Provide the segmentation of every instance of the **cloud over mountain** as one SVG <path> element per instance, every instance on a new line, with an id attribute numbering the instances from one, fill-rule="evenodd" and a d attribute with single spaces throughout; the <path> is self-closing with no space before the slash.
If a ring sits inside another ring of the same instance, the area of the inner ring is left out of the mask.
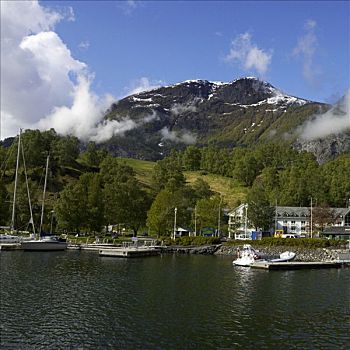
<path id="1" fill-rule="evenodd" d="M 301 138 L 307 140 L 311 140 L 328 136 L 334 134 L 338 134 L 350 129 L 350 88 L 342 100 L 341 100 L 325 113 L 324 114 L 313 116 L 315 117 L 308 121 L 300 128 L 301 132 Z"/>
<path id="2" fill-rule="evenodd" d="M 74 21 L 74 14 L 71 8 L 63 8 L 62 13 L 50 10 L 42 6 L 37 1 L 27 2 L 1 2 L 1 20 L 2 24 L 1 37 L 2 44 L 1 57 L 1 128 L 0 138 L 16 135 L 20 128 L 37 128 L 44 129 L 55 128 L 60 134 L 73 134 L 83 139 L 87 139 L 96 133 L 94 130 L 112 100 L 111 96 L 98 97 L 91 89 L 91 83 L 94 77 L 90 73 L 86 64 L 74 58 L 70 50 L 54 30 L 56 24 L 62 20 Z"/>

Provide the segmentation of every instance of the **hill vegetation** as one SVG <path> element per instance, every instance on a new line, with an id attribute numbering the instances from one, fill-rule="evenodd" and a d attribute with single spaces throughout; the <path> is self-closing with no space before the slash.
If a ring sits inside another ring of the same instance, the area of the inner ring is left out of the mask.
<path id="1" fill-rule="evenodd" d="M 246 199 L 249 203 L 249 217 L 256 227 L 266 229 L 271 222 L 271 208 L 276 204 L 290 206 L 309 206 L 311 197 L 320 205 L 345 207 L 350 196 L 350 155 L 346 154 L 324 164 L 319 165 L 311 153 L 294 151 L 286 142 L 267 143 L 248 148 L 222 149 L 214 146 L 201 148 L 190 146 L 181 152 L 173 150 L 169 156 L 156 162 L 143 161 L 112 157 L 91 142 L 83 150 L 75 137 L 60 137 L 52 130 L 44 132 L 28 129 L 22 136 L 26 167 L 20 158 L 19 179 L 17 194 L 15 225 L 16 229 L 31 229 L 27 191 L 25 178 L 27 173 L 35 225 L 40 221 L 41 201 L 46 155 L 50 153 L 50 171 L 48 181 L 48 195 L 45 208 L 44 230 L 50 230 L 51 222 L 55 232 L 85 232 L 98 233 L 104 231 L 110 225 L 136 233 L 145 230 L 158 235 L 170 235 L 173 229 L 175 208 L 177 208 L 177 225 L 193 228 L 195 220 L 198 231 L 206 227 L 217 228 L 220 211 L 221 227 L 225 232 L 224 209 L 231 209 Z M 17 138 L 10 147 L 0 146 L 1 179 L 0 186 L 0 225 L 10 225 L 17 150 Z"/>

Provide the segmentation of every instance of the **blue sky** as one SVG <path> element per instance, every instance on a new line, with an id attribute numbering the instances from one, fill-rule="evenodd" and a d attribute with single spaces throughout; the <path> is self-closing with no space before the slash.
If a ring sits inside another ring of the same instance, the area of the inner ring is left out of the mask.
<path id="1" fill-rule="evenodd" d="M 35 127 L 43 129 L 53 127 L 61 133 L 71 132 L 80 137 L 91 137 L 90 128 L 100 121 L 104 110 L 114 100 L 145 89 L 197 78 L 218 81 L 231 81 L 242 76 L 257 76 L 291 95 L 322 102 L 332 102 L 344 95 L 350 86 L 349 55 L 350 10 L 348 1 L 146 1 L 9 1 L 1 3 L 1 126 L 0 139 L 14 134 L 19 127 Z"/>
<path id="2" fill-rule="evenodd" d="M 286 2 L 278 1 L 219 2 L 209 1 L 174 2 L 166 1 L 125 3 L 109 1 L 81 1 L 77 2 L 42 2 L 43 5 L 52 7 L 70 6 L 74 9 L 75 22 L 61 21 L 57 26 L 56 30 L 71 49 L 74 57 L 87 63 L 96 76 L 95 84 L 100 92 L 110 92 L 118 96 L 139 79 L 144 76 L 155 83 L 159 81 L 168 84 L 195 78 L 229 81 L 241 76 L 249 75 L 258 76 L 294 95 L 319 101 L 328 101 L 334 95 L 343 95 L 349 86 L 349 17 L 349 2 L 325 1 Z M 260 49 L 272 54 L 271 62 L 265 73 L 258 72 L 254 69 L 242 69 L 240 62 L 226 62 L 225 57 L 229 52 L 233 40 L 242 33 L 251 33 L 251 41 Z M 307 35 L 306 24 L 309 20 L 315 22 L 314 34 L 317 42 L 313 44 L 312 69 L 315 75 L 309 78 L 303 76 L 304 56 L 293 54 L 299 39 Z M 78 47 L 80 43 L 88 43 L 89 47 L 84 50 Z"/>

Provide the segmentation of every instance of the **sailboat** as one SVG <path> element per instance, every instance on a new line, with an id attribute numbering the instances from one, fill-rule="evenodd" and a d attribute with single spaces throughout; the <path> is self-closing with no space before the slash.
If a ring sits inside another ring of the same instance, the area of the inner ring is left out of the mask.
<path id="1" fill-rule="evenodd" d="M 16 161 L 15 178 L 13 198 L 12 209 L 12 214 L 11 219 L 10 230 L 11 234 L 1 234 L 0 237 L 0 243 L 11 244 L 16 243 L 20 243 L 22 239 L 23 238 L 19 236 L 14 234 L 15 232 L 15 218 L 16 198 L 17 192 L 18 172 L 19 162 L 21 146 L 21 129 L 20 129 L 18 138 L 17 155 Z M 28 197 L 31 216 L 31 222 L 33 222 L 32 219 L 32 214 L 28 183 L 26 181 L 27 185 Z M 24 162 L 24 157 L 23 148 L 22 146 L 22 152 L 23 160 Z M 24 165 L 25 171 L 26 179 L 27 181 L 27 175 L 25 166 Z M 35 233 L 34 225 L 33 229 Z"/>
<path id="2" fill-rule="evenodd" d="M 47 181 L 48 170 L 49 160 L 49 155 L 47 158 L 46 165 L 45 178 L 43 194 L 42 205 L 41 218 L 38 239 L 34 239 L 21 242 L 21 248 L 26 251 L 61 251 L 67 249 L 67 242 L 63 240 L 56 236 L 51 235 L 47 235 L 41 236 L 42 230 L 44 211 L 45 200 Z"/>

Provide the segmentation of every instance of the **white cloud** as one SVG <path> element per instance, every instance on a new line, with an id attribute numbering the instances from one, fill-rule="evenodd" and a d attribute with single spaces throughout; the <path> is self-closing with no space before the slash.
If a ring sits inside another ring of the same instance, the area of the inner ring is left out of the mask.
<path id="1" fill-rule="evenodd" d="M 179 133 L 179 132 L 169 130 L 166 126 L 160 131 L 163 140 L 168 140 L 176 143 L 193 144 L 196 142 L 196 136 L 191 133 L 187 131 Z"/>
<path id="2" fill-rule="evenodd" d="M 146 116 L 137 122 L 133 121 L 128 117 L 124 118 L 119 121 L 115 120 L 110 120 L 101 122 L 94 130 L 94 135 L 90 136 L 91 140 L 99 143 L 103 142 L 109 139 L 115 135 L 124 135 L 125 132 L 142 126 L 143 125 L 157 119 L 158 117 L 155 111 L 151 114 Z"/>
<path id="3" fill-rule="evenodd" d="M 149 91 L 155 89 L 156 89 L 164 85 L 164 82 L 163 82 L 159 80 L 150 80 L 150 79 L 146 77 L 142 77 L 142 78 L 135 80 L 132 82 L 130 87 L 126 87 L 124 88 L 125 94 L 125 96 L 127 96 L 140 93 L 145 91 Z"/>
<path id="4" fill-rule="evenodd" d="M 96 127 L 102 118 L 105 111 L 111 104 L 113 101 L 113 97 L 108 95 L 102 98 L 93 93 L 90 88 L 91 80 L 84 75 L 79 75 L 77 79 L 77 83 L 74 87 L 71 106 L 65 106 L 55 107 L 53 111 L 47 116 L 41 119 L 35 126 L 41 129 L 45 129 L 54 128 L 59 134 L 72 134 L 83 140 L 87 140 L 96 135 Z"/>
<path id="5" fill-rule="evenodd" d="M 125 15 L 130 15 L 137 7 L 141 5 L 141 1 L 131 0 L 128 0 L 124 1 L 119 1 L 117 6 L 122 10 Z"/>
<path id="6" fill-rule="evenodd" d="M 251 41 L 251 34 L 247 32 L 246 33 L 240 34 L 232 41 L 230 51 L 225 57 L 225 61 L 231 63 L 237 62 L 241 64 L 242 68 L 247 71 L 256 70 L 260 74 L 265 74 L 267 71 L 272 59 L 272 52 L 271 50 L 268 52 L 262 49 L 258 48 L 256 44 Z"/>
<path id="7" fill-rule="evenodd" d="M 193 104 L 186 105 L 180 104 L 174 104 L 171 108 L 171 113 L 177 116 L 177 115 L 181 115 L 186 112 L 196 112 L 197 109 L 195 105 Z"/>
<path id="8" fill-rule="evenodd" d="M 78 44 L 79 49 L 83 50 L 87 50 L 90 46 L 90 44 L 88 40 L 87 40 L 80 42 L 79 46 Z"/>
<path id="9" fill-rule="evenodd" d="M 103 130 L 103 125 L 99 125 L 105 111 L 110 105 L 114 99 L 109 95 L 100 97 L 92 91 L 91 86 L 93 75 L 89 74 L 87 65 L 73 57 L 69 49 L 54 30 L 54 26 L 63 19 L 74 20 L 74 13 L 72 8 L 63 8 L 61 13 L 55 12 L 43 7 L 36 1 L 14 2 L 1 2 L 1 21 L 2 25 L 1 36 L 2 45 L 1 56 L 1 115 L 0 134 L 1 138 L 12 136 L 18 133 L 19 128 L 37 128 L 44 129 L 55 128 L 60 134 L 73 134 L 82 139 L 89 139 L 98 135 Z M 126 127 L 113 123 L 107 126 L 112 130 L 114 126 L 118 131 Z"/>
<path id="10" fill-rule="evenodd" d="M 332 134 L 338 134 L 346 130 L 350 130 L 350 88 L 344 97 L 339 104 L 333 106 L 330 110 L 323 114 L 315 117 L 313 120 L 309 121 L 300 128 L 299 133 L 301 133 L 301 138 L 308 140 L 325 137 Z"/>
<path id="11" fill-rule="evenodd" d="M 305 34 L 299 38 L 296 46 L 293 51 L 293 55 L 296 57 L 301 57 L 303 61 L 303 76 L 306 81 L 313 85 L 318 84 L 318 79 L 321 73 L 319 67 L 315 67 L 314 58 L 318 43 L 317 37 L 315 31 L 317 25 L 316 21 L 312 20 L 308 20 L 304 26 L 305 30 Z"/>

